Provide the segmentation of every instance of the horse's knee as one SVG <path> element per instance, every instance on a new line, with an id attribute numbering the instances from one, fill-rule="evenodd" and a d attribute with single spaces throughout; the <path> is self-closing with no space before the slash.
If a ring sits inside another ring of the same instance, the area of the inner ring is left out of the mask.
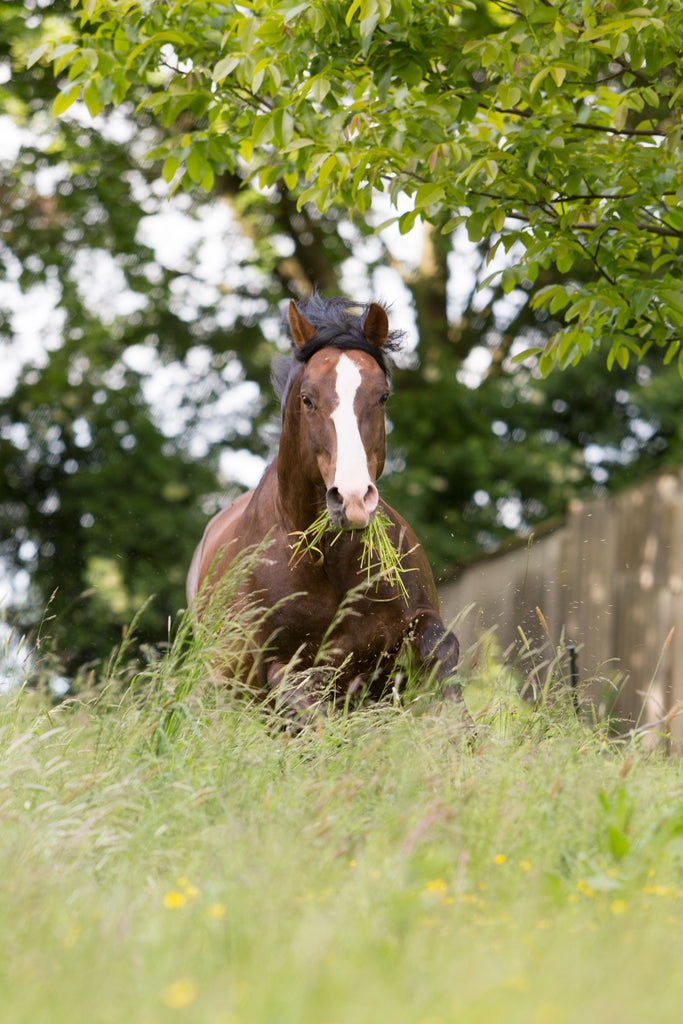
<path id="1" fill-rule="evenodd" d="M 455 680 L 459 655 L 459 643 L 454 634 L 447 630 L 440 618 L 435 613 L 429 616 L 423 615 L 417 622 L 414 637 L 418 652 L 423 664 L 429 669 L 434 671 L 436 678 L 441 686 L 441 695 L 444 701 L 458 703 L 460 721 L 469 733 L 474 730 L 473 722 L 465 705 L 460 683 Z"/>
<path id="2" fill-rule="evenodd" d="M 430 668 L 435 667 L 440 680 L 443 681 L 455 674 L 459 657 L 459 643 L 454 634 L 447 630 L 440 618 L 434 616 L 418 620 L 416 635 L 417 649 L 421 661 Z"/>

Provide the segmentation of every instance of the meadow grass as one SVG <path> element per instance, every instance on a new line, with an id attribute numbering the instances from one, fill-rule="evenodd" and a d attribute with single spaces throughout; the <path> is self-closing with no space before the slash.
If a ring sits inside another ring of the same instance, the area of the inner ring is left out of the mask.
<path id="1" fill-rule="evenodd" d="M 45 695 L 27 691 L 5 698 L 0 706 L 0 993 L 0 1022 L 190 1022 L 218 1024 L 451 1024 L 679 1021 L 683 987 L 679 964 L 683 943 L 683 778 L 679 760 L 620 741 L 579 720 L 563 694 L 534 705 L 519 701 L 508 671 L 492 663 L 466 694 L 478 720 L 475 740 L 464 740 L 456 708 L 426 696 L 330 714 L 291 733 L 267 710 L 212 682 L 206 641 L 192 644 L 186 628 L 168 655 L 129 680 L 125 656 L 113 660 L 99 686 L 54 708 Z"/>
<path id="2" fill-rule="evenodd" d="M 358 532 L 361 548 L 359 573 L 367 586 L 384 581 L 393 586 L 404 601 L 408 603 L 408 591 L 403 578 L 405 574 L 416 570 L 404 568 L 403 562 L 406 552 L 396 548 L 389 535 L 389 530 L 393 525 L 391 519 L 380 509 L 371 519 L 367 527 Z M 306 553 L 321 565 L 324 560 L 323 542 L 326 535 L 331 547 L 343 536 L 344 531 L 333 524 L 328 512 L 325 508 L 306 530 L 292 534 L 291 562 L 296 564 Z"/>

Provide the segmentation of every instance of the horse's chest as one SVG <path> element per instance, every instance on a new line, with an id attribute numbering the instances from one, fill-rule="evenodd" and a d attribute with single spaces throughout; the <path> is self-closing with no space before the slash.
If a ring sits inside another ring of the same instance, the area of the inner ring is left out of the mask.
<path id="1" fill-rule="evenodd" d="M 391 602 L 375 601 L 360 594 L 350 594 L 347 586 L 341 581 L 329 580 L 322 573 L 313 586 L 310 581 L 295 581 L 290 594 L 272 605 L 273 610 L 268 617 L 268 628 L 276 634 L 275 641 L 280 657 L 288 658 L 299 652 L 306 651 L 310 657 L 315 657 L 323 644 L 327 646 L 327 656 L 339 662 L 351 657 L 364 662 L 370 661 L 400 644 L 405 625 Z"/>

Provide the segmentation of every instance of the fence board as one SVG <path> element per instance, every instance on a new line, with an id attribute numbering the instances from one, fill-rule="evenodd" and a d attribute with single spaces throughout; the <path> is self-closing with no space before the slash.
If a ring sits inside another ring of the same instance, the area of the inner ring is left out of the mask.
<path id="1" fill-rule="evenodd" d="M 457 631 L 464 647 L 474 642 L 482 630 L 494 629 L 502 650 L 519 644 L 519 626 L 533 643 L 543 639 L 536 607 L 542 610 L 554 645 L 563 637 L 579 646 L 580 671 L 584 680 L 611 678 L 620 682 L 616 713 L 626 721 L 655 722 L 683 702 L 683 470 L 663 473 L 608 499 L 573 503 L 563 525 L 532 543 L 477 562 L 465 568 L 456 580 L 440 587 L 444 618 L 452 622 L 471 603 L 474 610 L 458 622 Z M 671 721 L 673 741 L 683 750 L 683 715 Z"/>

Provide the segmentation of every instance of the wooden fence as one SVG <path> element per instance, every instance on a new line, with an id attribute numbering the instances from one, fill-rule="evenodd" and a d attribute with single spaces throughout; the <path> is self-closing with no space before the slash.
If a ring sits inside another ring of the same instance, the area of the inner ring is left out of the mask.
<path id="1" fill-rule="evenodd" d="M 683 470 L 660 474 L 612 498 L 573 504 L 563 525 L 524 546 L 482 560 L 466 568 L 454 582 L 440 586 L 443 618 L 451 622 L 468 605 L 474 606 L 455 628 L 464 647 L 472 643 L 483 630 L 494 629 L 501 648 L 521 647 L 520 628 L 534 644 L 544 639 L 537 608 L 541 610 L 554 645 L 562 638 L 576 645 L 581 680 L 610 679 L 615 687 L 617 714 L 628 722 L 654 723 L 671 714 L 670 729 L 675 745 L 683 751 L 683 716 L 677 716 L 679 701 L 683 708 Z"/>

